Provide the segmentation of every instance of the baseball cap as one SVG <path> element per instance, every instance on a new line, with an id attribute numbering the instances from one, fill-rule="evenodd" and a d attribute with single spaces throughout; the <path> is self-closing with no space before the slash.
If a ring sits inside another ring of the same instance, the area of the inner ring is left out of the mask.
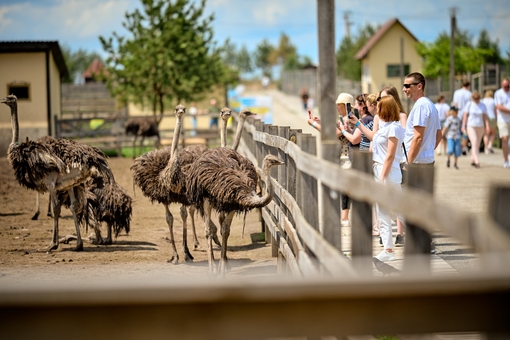
<path id="1" fill-rule="evenodd" d="M 451 105 L 450 110 L 459 111 L 458 107 L 454 106 L 452 106 Z"/>
<path id="2" fill-rule="evenodd" d="M 340 93 L 337 98 L 336 100 L 336 104 L 345 104 L 350 103 L 352 106 L 354 103 L 354 97 L 351 95 L 347 93 Z"/>

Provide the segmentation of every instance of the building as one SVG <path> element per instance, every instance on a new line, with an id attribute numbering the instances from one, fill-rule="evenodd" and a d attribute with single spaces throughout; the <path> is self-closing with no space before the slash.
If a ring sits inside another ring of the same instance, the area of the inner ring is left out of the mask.
<path id="1" fill-rule="evenodd" d="M 108 73 L 103 63 L 97 58 L 96 58 L 82 74 L 82 78 L 84 79 L 85 83 L 94 83 L 102 80 L 97 80 L 98 76 L 108 76 Z"/>
<path id="2" fill-rule="evenodd" d="M 367 42 L 356 54 L 355 58 L 362 61 L 362 91 L 365 93 L 377 93 L 383 86 L 392 85 L 399 89 L 402 87 L 403 80 L 406 75 L 412 72 L 420 72 L 423 64 L 422 59 L 416 51 L 415 46 L 419 41 L 398 19 L 394 18 L 384 24 Z M 403 67 L 403 72 L 401 72 L 401 64 Z"/>
<path id="3" fill-rule="evenodd" d="M 19 137 L 21 142 L 27 138 L 36 139 L 42 136 L 54 134 L 54 116 L 60 117 L 61 111 L 61 79 L 69 74 L 61 49 L 57 41 L 0 41 L 0 99 L 10 94 L 15 94 L 18 99 L 18 105 L 20 133 Z M 0 109 L 0 154 L 5 154 L 12 137 L 12 132 L 9 110 L 8 106 L 1 104 Z"/>

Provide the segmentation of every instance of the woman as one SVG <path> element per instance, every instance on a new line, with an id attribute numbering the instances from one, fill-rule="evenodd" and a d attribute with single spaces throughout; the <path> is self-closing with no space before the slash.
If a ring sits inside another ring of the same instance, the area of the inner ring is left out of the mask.
<path id="1" fill-rule="evenodd" d="M 361 94 L 356 97 L 356 101 L 354 106 L 359 112 L 362 123 L 372 130 L 374 116 L 370 113 L 369 106 L 368 108 L 369 103 L 368 98 L 370 97 L 372 101 L 371 103 L 373 107 L 373 112 L 376 112 L 375 105 L 376 104 L 375 95 Z M 359 145 L 359 150 L 364 151 L 368 151 L 370 148 L 370 139 L 365 136 L 360 130 L 355 128 L 352 130 L 347 126 L 343 133 L 344 137 L 353 145 Z"/>
<path id="2" fill-rule="evenodd" d="M 373 167 L 375 180 L 384 184 L 393 186 L 396 188 L 401 188 L 402 175 L 400 167 L 400 163 L 403 157 L 402 144 L 405 130 L 400 123 L 400 109 L 395 99 L 391 96 L 380 97 L 377 107 L 379 122 L 378 131 L 374 133 L 364 126 L 355 117 L 351 119 L 360 130 L 367 135 L 372 134 Z M 391 216 L 390 212 L 380 208 L 380 206 L 376 205 L 381 237 L 384 249 L 377 257 L 381 261 L 391 261 L 396 259 L 393 253 L 392 226 Z"/>
<path id="3" fill-rule="evenodd" d="M 479 150 L 481 142 L 485 132 L 488 136 L 490 129 L 486 106 L 480 101 L 480 93 L 476 90 L 472 92 L 472 100 L 465 105 L 462 124 L 462 132 L 467 134 L 471 144 L 471 165 L 476 168 L 480 168 L 479 159 Z"/>
<path id="4" fill-rule="evenodd" d="M 495 101 L 493 97 L 494 94 L 492 90 L 487 90 L 483 99 L 482 98 L 482 103 L 485 104 L 487 110 L 487 114 L 489 121 L 490 130 L 489 134 L 485 134 L 484 138 L 485 154 L 494 153 L 493 148 L 493 144 L 496 134 L 497 122 L 497 112 L 495 106 Z"/>

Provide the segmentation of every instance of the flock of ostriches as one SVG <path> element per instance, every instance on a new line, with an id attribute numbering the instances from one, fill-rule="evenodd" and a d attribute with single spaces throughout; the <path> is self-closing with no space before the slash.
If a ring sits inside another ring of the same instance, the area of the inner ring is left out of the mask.
<path id="1" fill-rule="evenodd" d="M 232 148 L 227 147 L 226 124 L 231 115 L 230 108 L 221 109 L 221 147 L 209 149 L 203 145 L 193 145 L 177 150 L 185 107 L 179 104 L 175 109 L 176 123 L 171 147 L 150 151 L 135 159 L 131 167 L 134 183 L 150 201 L 164 204 L 173 254 L 169 262 L 178 263 L 179 257 L 175 243 L 173 229 L 173 217 L 169 207 L 172 204 L 181 204 L 180 212 L 183 224 L 183 251 L 185 262 L 194 260 L 187 246 L 187 219 L 189 210 L 194 240 L 194 249 L 198 246 L 193 217 L 196 209 L 203 215 L 206 236 L 209 271 L 214 274 L 224 275 L 228 269 L 227 246 L 233 215 L 267 205 L 272 199 L 274 192 L 270 175 L 270 167 L 283 164 L 276 156 L 268 155 L 263 159 L 262 170 L 266 185 L 265 194 L 257 194 L 258 175 L 251 161 L 237 152 L 244 121 L 251 112 L 245 110 L 240 113 L 237 129 Z M 17 99 L 13 94 L 0 100 L 10 108 L 13 136 L 7 154 L 17 181 L 23 186 L 41 193 L 49 192 L 54 222 L 53 235 L 50 245 L 42 251 L 57 250 L 59 242 L 70 239 L 59 239 L 59 219 L 62 205 L 69 208 L 72 214 L 76 230 L 76 251 L 83 251 L 83 242 L 79 226 L 91 226 L 96 233 L 92 241 L 97 244 L 112 244 L 112 230 L 116 237 L 122 229 L 129 233 L 132 210 L 132 200 L 124 189 L 117 184 L 104 153 L 97 148 L 63 138 L 44 137 L 36 141 L 19 142 Z M 211 219 L 212 209 L 218 211 L 221 241 L 217 237 L 217 228 Z M 222 247 L 219 263 L 214 262 L 212 241 Z M 103 238 L 100 232 L 101 223 L 107 223 L 107 237 Z M 38 211 L 33 218 L 37 219 Z"/>

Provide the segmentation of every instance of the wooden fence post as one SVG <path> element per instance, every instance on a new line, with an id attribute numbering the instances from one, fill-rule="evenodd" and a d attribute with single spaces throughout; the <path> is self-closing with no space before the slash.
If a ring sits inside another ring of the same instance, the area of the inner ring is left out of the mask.
<path id="1" fill-rule="evenodd" d="M 287 157 L 288 161 L 287 167 L 287 190 L 292 197 L 298 202 L 297 195 L 297 169 L 295 161 L 292 157 Z M 299 134 L 303 131 L 300 129 L 289 129 L 289 140 L 294 143 L 297 143 L 297 138 Z"/>
<path id="2" fill-rule="evenodd" d="M 322 233 L 324 238 L 337 249 L 342 250 L 341 239 L 341 197 L 340 192 L 334 190 L 323 184 L 321 184 L 322 190 L 322 209 L 321 213 L 322 219 Z M 335 163 L 340 164 L 341 144 L 337 142 L 332 144 L 328 143 L 326 144 L 322 144 L 322 155 L 323 159 L 331 160 L 335 160 Z"/>
<path id="3" fill-rule="evenodd" d="M 302 210 L 305 218 L 312 227 L 319 231 L 318 206 L 318 188 L 316 179 L 300 171 L 299 179 L 298 194 L 299 199 L 298 204 Z M 302 134 L 298 136 L 298 145 L 302 151 L 315 156 L 317 152 L 316 145 L 316 137 L 308 134 Z"/>
<path id="4" fill-rule="evenodd" d="M 361 274 L 372 275 L 372 263 L 371 259 L 372 255 L 372 205 L 362 201 L 352 200 L 351 240 L 352 244 L 352 258 L 355 269 Z M 359 171 L 369 174 L 373 174 L 372 166 L 373 162 L 372 157 L 372 153 L 363 151 L 351 150 L 353 159 L 352 164 L 353 169 Z"/>
<path id="5" fill-rule="evenodd" d="M 404 249 L 405 253 L 404 260 L 404 271 L 408 274 L 423 272 L 430 273 L 430 256 L 432 239 L 430 234 L 419 226 L 413 223 L 406 223 L 405 240 L 405 244 Z M 434 169 L 433 165 L 408 164 L 408 187 L 422 190 L 431 194 L 432 199 L 434 180 Z"/>
<path id="6" fill-rule="evenodd" d="M 508 204 L 510 201 L 510 186 L 496 185 L 491 185 L 489 192 L 489 206 L 488 204 L 489 213 L 494 219 L 506 232 L 510 233 L 510 210 Z"/>

